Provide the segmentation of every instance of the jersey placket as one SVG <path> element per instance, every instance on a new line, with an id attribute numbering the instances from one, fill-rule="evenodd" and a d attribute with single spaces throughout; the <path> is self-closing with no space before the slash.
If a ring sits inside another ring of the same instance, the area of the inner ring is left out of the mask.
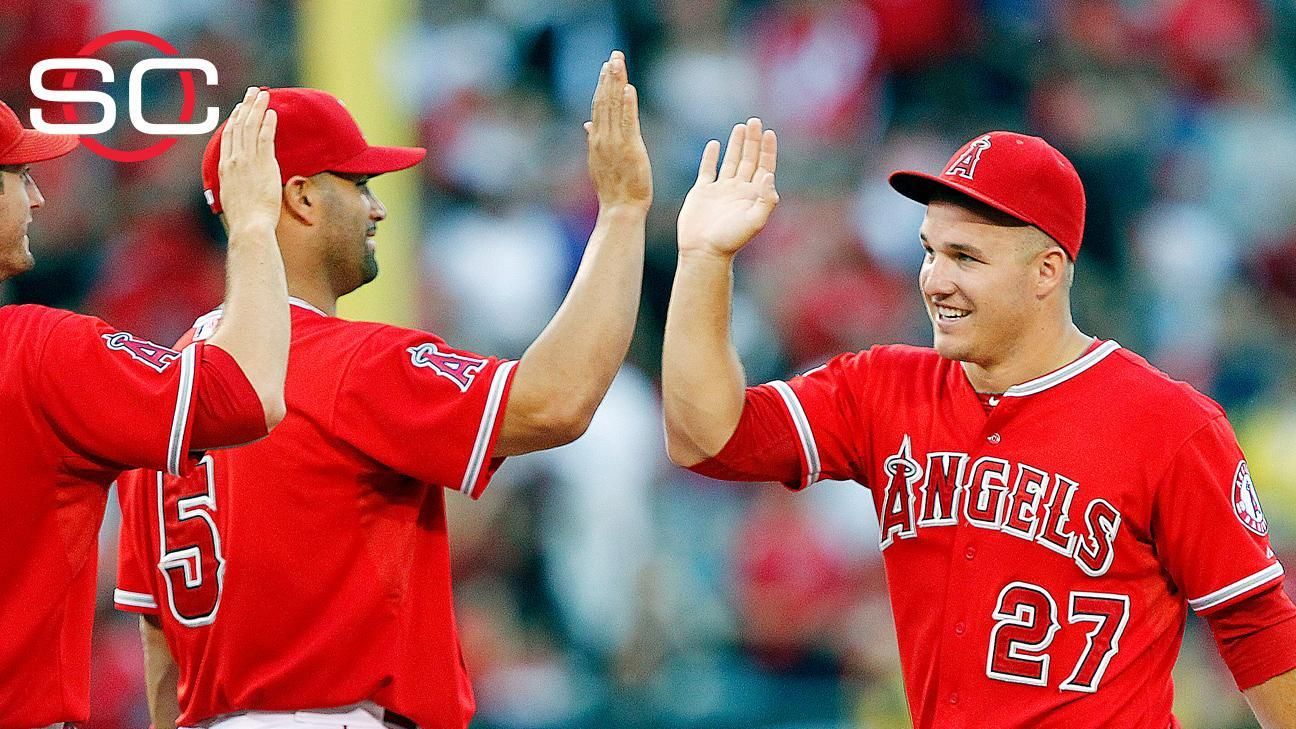
<path id="1" fill-rule="evenodd" d="M 966 507 L 970 494 L 970 483 L 958 492 L 956 510 L 958 515 L 948 561 L 948 577 L 943 605 L 943 633 L 939 636 L 937 665 L 938 681 L 933 727 L 953 729 L 983 725 L 984 718 L 968 714 L 967 700 L 976 680 L 984 674 L 968 674 L 985 665 L 985 656 L 968 656 L 966 660 L 947 660 L 947 649 L 961 654 L 969 652 L 968 643 L 975 640 L 974 628 L 983 622 L 975 610 L 994 610 L 986 605 L 974 588 L 979 584 L 974 573 L 984 561 L 985 555 L 980 554 L 980 544 L 984 529 L 973 525 L 967 520 Z M 1003 441 L 1002 432 L 1025 398 L 1005 397 L 996 403 L 979 430 L 966 445 L 968 468 L 983 456 L 996 456 Z M 998 514 L 1003 512 L 1006 492 L 1001 498 Z M 975 406 L 981 410 L 979 399 Z"/>

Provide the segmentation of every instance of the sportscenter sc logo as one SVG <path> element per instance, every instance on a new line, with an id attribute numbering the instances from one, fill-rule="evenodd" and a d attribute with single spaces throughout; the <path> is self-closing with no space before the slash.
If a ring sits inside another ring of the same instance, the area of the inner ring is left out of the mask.
<path id="1" fill-rule="evenodd" d="M 55 134 L 98 135 L 111 130 L 117 122 L 117 104 L 113 97 L 101 91 L 75 88 L 78 70 L 97 72 L 102 83 L 114 83 L 117 75 L 110 64 L 92 56 L 111 44 L 125 42 L 143 43 L 166 55 L 140 61 L 129 71 L 127 104 L 130 123 L 141 133 L 162 138 L 142 149 L 124 150 L 110 147 L 95 139 L 82 139 L 83 146 L 102 157 L 119 162 L 139 162 L 161 155 L 175 144 L 179 135 L 196 135 L 210 133 L 219 123 L 220 109 L 207 106 L 205 119 L 193 122 L 196 103 L 194 71 L 202 72 L 206 86 L 218 85 L 218 71 L 211 62 L 200 58 L 181 58 L 176 48 L 158 36 L 140 30 L 118 30 L 93 38 L 77 52 L 77 57 L 44 59 L 34 65 L 29 73 L 32 94 L 42 101 L 61 102 L 65 121 L 56 123 L 46 119 L 42 109 L 35 108 L 30 111 L 31 124 L 39 131 Z M 142 92 L 144 76 L 150 72 L 165 70 L 178 71 L 183 98 L 178 123 L 153 123 L 144 118 Z M 77 104 L 94 104 L 102 108 L 101 118 L 94 122 L 79 122 Z M 64 72 L 55 89 L 46 85 L 46 75 L 56 71 Z"/>

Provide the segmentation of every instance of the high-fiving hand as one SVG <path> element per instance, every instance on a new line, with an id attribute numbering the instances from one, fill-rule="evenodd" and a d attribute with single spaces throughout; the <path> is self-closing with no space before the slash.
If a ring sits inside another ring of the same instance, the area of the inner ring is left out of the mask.
<path id="1" fill-rule="evenodd" d="M 772 130 L 762 131 L 761 119 L 753 118 L 733 128 L 718 175 L 716 169 L 720 148 L 718 140 L 709 141 L 704 149 L 696 182 L 684 201 L 677 223 L 678 245 L 681 254 L 696 252 L 732 256 L 762 229 L 779 200 L 775 185 L 775 171 L 777 159 L 777 138 Z"/>
<path id="2" fill-rule="evenodd" d="M 272 230 L 279 220 L 282 188 L 279 166 L 276 159 L 274 141 L 277 124 L 276 111 L 267 108 L 270 96 L 268 91 L 249 87 L 242 102 L 235 106 L 221 133 L 219 167 L 221 206 L 231 231 L 247 226 L 269 226 Z"/>
<path id="3" fill-rule="evenodd" d="M 592 104 L 592 120 L 584 125 L 587 134 L 589 171 L 602 207 L 630 206 L 646 211 L 652 200 L 652 174 L 648 156 L 640 131 L 637 91 L 628 81 L 624 53 L 615 50 L 602 67 Z"/>

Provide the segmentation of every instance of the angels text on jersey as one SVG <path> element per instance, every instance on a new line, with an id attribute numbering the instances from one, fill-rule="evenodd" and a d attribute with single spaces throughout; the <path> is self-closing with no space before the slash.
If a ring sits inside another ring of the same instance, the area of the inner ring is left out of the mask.
<path id="1" fill-rule="evenodd" d="M 1080 483 L 1060 473 L 1050 472 L 1028 464 L 989 456 L 972 459 L 968 453 L 945 451 L 914 455 L 910 437 L 906 434 L 896 452 L 885 460 L 883 467 L 886 479 L 880 516 L 881 550 L 885 550 L 897 541 L 916 537 L 920 529 L 956 526 L 961 520 L 974 527 L 1005 533 L 1072 559 L 1084 573 L 1094 578 L 1103 575 L 1110 569 L 1122 517 L 1119 511 L 1104 498 L 1083 501 Z"/>

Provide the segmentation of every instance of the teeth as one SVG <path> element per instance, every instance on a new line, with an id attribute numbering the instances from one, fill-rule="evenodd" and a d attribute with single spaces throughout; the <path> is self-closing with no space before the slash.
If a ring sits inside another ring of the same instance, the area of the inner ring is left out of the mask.
<path id="1" fill-rule="evenodd" d="M 957 319 L 962 318 L 971 312 L 969 312 L 941 306 L 937 306 L 936 309 L 940 317 L 944 319 Z"/>

